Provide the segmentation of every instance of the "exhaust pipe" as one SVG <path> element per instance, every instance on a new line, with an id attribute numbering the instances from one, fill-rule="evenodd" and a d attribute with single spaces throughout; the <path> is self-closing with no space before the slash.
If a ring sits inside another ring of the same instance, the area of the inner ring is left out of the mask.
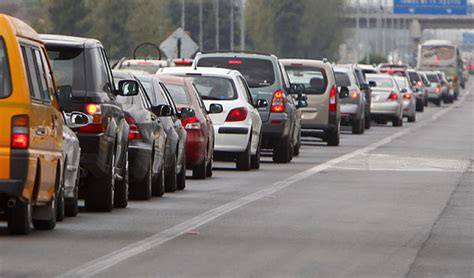
<path id="1" fill-rule="evenodd" d="M 17 200 L 15 198 L 11 198 L 9 199 L 8 199 L 7 203 L 7 207 L 10 208 L 14 208 L 16 205 Z"/>

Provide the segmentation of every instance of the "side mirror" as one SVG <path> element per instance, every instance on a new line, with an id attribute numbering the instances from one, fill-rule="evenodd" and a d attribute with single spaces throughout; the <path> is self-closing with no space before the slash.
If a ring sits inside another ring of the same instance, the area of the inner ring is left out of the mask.
<path id="1" fill-rule="evenodd" d="M 157 116 L 160 117 L 166 117 L 173 116 L 173 111 L 171 107 L 171 106 L 163 104 L 151 108 L 150 110 Z"/>
<path id="2" fill-rule="evenodd" d="M 345 98 L 349 97 L 349 91 L 348 87 L 344 87 L 346 86 L 340 88 L 339 97 L 341 98 Z"/>
<path id="3" fill-rule="evenodd" d="M 183 107 L 180 112 L 179 114 L 179 118 L 181 119 L 190 118 L 195 116 L 195 112 L 192 108 L 188 107 Z"/>
<path id="4" fill-rule="evenodd" d="M 78 128 L 86 126 L 92 123 L 93 121 L 92 117 L 84 113 L 80 112 L 72 112 L 70 113 L 66 113 L 65 116 L 65 121 L 68 127 L 73 128 Z"/>
<path id="5" fill-rule="evenodd" d="M 365 83 L 361 83 L 363 84 L 360 84 L 360 90 L 367 91 L 365 90 L 369 90 L 370 87 L 369 84 Z"/>
<path id="6" fill-rule="evenodd" d="M 376 87 L 377 85 L 375 81 L 369 81 L 369 87 Z"/>
<path id="7" fill-rule="evenodd" d="M 305 88 L 303 84 L 291 84 L 289 90 L 289 94 L 300 94 L 304 93 Z"/>
<path id="8" fill-rule="evenodd" d="M 209 109 L 207 112 L 207 113 L 212 114 L 218 114 L 223 112 L 223 106 L 220 104 L 210 104 Z"/>
<path id="9" fill-rule="evenodd" d="M 298 100 L 297 104 L 297 108 L 301 108 L 308 107 L 308 102 L 305 100 L 300 100 L 302 99 Z"/>
<path id="10" fill-rule="evenodd" d="M 255 108 L 264 108 L 268 106 L 268 104 L 267 100 L 263 99 L 258 99 L 255 104 Z"/>
<path id="11" fill-rule="evenodd" d="M 125 96 L 125 97 L 129 96 L 133 96 L 138 95 L 139 91 L 139 83 L 135 80 L 120 80 L 118 84 L 118 91 L 115 93 L 120 96 Z"/>

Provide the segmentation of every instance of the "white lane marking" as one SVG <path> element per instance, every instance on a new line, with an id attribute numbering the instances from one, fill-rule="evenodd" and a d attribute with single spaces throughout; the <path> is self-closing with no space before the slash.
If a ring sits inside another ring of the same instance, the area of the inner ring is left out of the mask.
<path id="1" fill-rule="evenodd" d="M 110 268 L 130 258 L 145 252 L 182 235 L 216 219 L 217 218 L 246 205 L 271 195 L 315 174 L 328 169 L 340 163 L 372 151 L 391 142 L 396 139 L 421 128 L 448 112 L 456 106 L 452 105 L 436 113 L 430 118 L 423 122 L 419 123 L 385 138 L 368 146 L 345 155 L 338 157 L 294 175 L 254 193 L 220 206 L 188 220 L 171 228 L 129 245 L 94 260 L 71 270 L 57 277 L 90 277 Z M 459 100 L 458 104 L 462 103 L 470 92 L 469 91 Z"/>
<path id="2" fill-rule="evenodd" d="M 363 168 L 351 167 L 342 167 L 336 166 L 331 169 L 338 170 L 360 171 L 365 171 L 396 172 L 446 172 L 459 173 L 463 173 L 466 171 L 462 169 L 455 170 L 452 170 L 436 168 L 417 168 L 407 169 L 385 168 L 373 168 L 367 169 Z"/>

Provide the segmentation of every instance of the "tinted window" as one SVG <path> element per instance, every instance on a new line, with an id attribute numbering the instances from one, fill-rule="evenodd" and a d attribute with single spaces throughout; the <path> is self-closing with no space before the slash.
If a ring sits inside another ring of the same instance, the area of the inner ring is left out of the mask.
<path id="1" fill-rule="evenodd" d="M 195 86 L 198 92 L 204 100 L 232 100 L 237 99 L 236 89 L 235 88 L 232 80 L 227 78 L 217 77 L 197 76 L 193 76 L 192 78 L 195 84 Z"/>
<path id="2" fill-rule="evenodd" d="M 370 77 L 370 76 L 366 78 L 368 81 L 372 81 L 376 82 L 376 87 L 379 88 L 389 88 L 391 89 L 395 87 L 393 82 L 391 78 L 381 77 Z"/>
<path id="3" fill-rule="evenodd" d="M 89 69 L 93 71 L 94 82 L 88 82 L 88 90 L 99 92 L 111 92 L 111 89 L 109 77 L 109 70 L 108 65 L 99 48 L 94 48 L 89 50 L 90 54 L 91 62 L 96 65 Z"/>
<path id="4" fill-rule="evenodd" d="M 30 47 L 22 45 L 21 47 L 26 70 L 27 71 L 28 81 L 29 85 L 30 95 L 33 99 L 40 100 L 41 100 L 41 96 L 39 80 L 38 74 L 37 72 L 35 60 L 34 61 L 32 50 Z"/>
<path id="5" fill-rule="evenodd" d="M 211 57 L 207 58 L 201 58 L 198 62 L 198 66 L 205 67 L 215 67 L 233 69 L 238 70 L 244 77 L 251 88 L 263 87 L 272 86 L 275 82 L 275 76 L 273 64 L 270 60 L 247 58 L 238 58 Z"/>
<path id="6" fill-rule="evenodd" d="M 409 72 L 408 75 L 409 73 L 409 77 L 412 82 L 422 81 L 421 80 L 419 76 L 416 72 Z"/>
<path id="7" fill-rule="evenodd" d="M 189 105 L 189 102 L 185 87 L 177 85 L 166 85 L 167 88 L 173 99 L 176 104 L 183 105 Z"/>
<path id="8" fill-rule="evenodd" d="M 40 52 L 38 49 L 32 49 L 33 53 L 33 58 L 35 65 L 36 74 L 38 79 L 38 83 L 40 91 L 41 99 L 45 101 L 50 101 L 50 97 L 48 88 L 47 83 L 45 68 L 42 62 L 42 60 Z"/>
<path id="9" fill-rule="evenodd" d="M 7 55 L 5 45 L 3 39 L 4 38 L 0 38 L 0 98 L 4 98 L 10 96 L 11 92 L 11 83 L 10 72 Z"/>
<path id="10" fill-rule="evenodd" d="M 427 74 L 427 77 L 430 82 L 439 82 L 438 78 L 436 74 Z"/>
<path id="11" fill-rule="evenodd" d="M 160 87 L 158 86 L 155 87 L 152 81 L 150 80 L 141 80 L 141 82 L 152 102 L 153 106 L 157 106 L 161 104 L 168 104 L 162 92 Z"/>
<path id="12" fill-rule="evenodd" d="M 286 71 L 292 84 L 300 84 L 304 85 L 306 94 L 324 94 L 328 85 L 327 77 L 325 72 L 323 69 L 315 67 L 295 66 L 285 66 Z"/>
<path id="13" fill-rule="evenodd" d="M 335 72 L 336 84 L 339 87 L 347 87 L 351 86 L 351 83 L 348 74 L 343 72 Z"/>
<path id="14" fill-rule="evenodd" d="M 73 90 L 86 91 L 86 86 L 85 73 L 84 52 L 84 48 L 64 47 L 48 46 L 48 55 L 52 66 L 57 87 L 61 92 L 61 87 L 66 86 L 71 86 Z"/>

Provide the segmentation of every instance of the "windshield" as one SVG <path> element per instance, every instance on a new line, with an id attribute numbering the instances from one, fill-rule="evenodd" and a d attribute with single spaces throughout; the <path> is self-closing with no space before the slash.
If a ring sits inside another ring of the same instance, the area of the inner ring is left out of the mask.
<path id="1" fill-rule="evenodd" d="M 347 87 L 351 86 L 351 83 L 348 74 L 343 72 L 335 72 L 336 83 L 338 87 Z"/>
<path id="2" fill-rule="evenodd" d="M 275 77 L 273 65 L 271 61 L 263 59 L 242 58 L 209 57 L 211 58 L 201 58 L 198 62 L 198 66 L 203 67 L 213 67 L 226 68 L 230 69 L 237 70 L 243 75 L 247 82 L 250 88 L 266 87 L 273 85 L 275 81 Z"/>
<path id="3" fill-rule="evenodd" d="M 303 84 L 305 87 L 305 93 L 310 94 L 323 94 L 326 90 L 328 82 L 325 72 L 323 69 L 315 67 L 295 66 L 285 66 L 286 71 L 292 84 Z"/>
<path id="4" fill-rule="evenodd" d="M 169 85 L 165 84 L 173 99 L 176 104 L 181 105 L 189 105 L 189 102 L 186 90 L 183 86 L 175 85 Z"/>
<path id="5" fill-rule="evenodd" d="M 371 76 L 367 77 L 368 81 L 374 81 L 376 84 L 376 88 L 383 88 L 392 89 L 394 88 L 394 84 L 391 78 L 383 77 L 369 77 Z"/>
<path id="6" fill-rule="evenodd" d="M 11 95 L 11 84 L 10 71 L 7 57 L 6 52 L 5 45 L 3 39 L 0 39 L 0 98 L 5 98 Z"/>
<path id="7" fill-rule="evenodd" d="M 432 82 L 439 82 L 438 77 L 436 74 L 428 74 L 426 75 L 429 81 Z"/>
<path id="8" fill-rule="evenodd" d="M 454 65 L 455 59 L 456 49 L 452 46 L 422 46 L 421 50 L 420 61 L 421 65 L 428 66 L 449 66 Z"/>
<path id="9" fill-rule="evenodd" d="M 233 83 L 231 79 L 220 77 L 197 76 L 193 76 L 193 81 L 195 82 L 195 86 L 198 92 L 204 100 L 233 100 L 237 98 L 236 90 Z"/>

